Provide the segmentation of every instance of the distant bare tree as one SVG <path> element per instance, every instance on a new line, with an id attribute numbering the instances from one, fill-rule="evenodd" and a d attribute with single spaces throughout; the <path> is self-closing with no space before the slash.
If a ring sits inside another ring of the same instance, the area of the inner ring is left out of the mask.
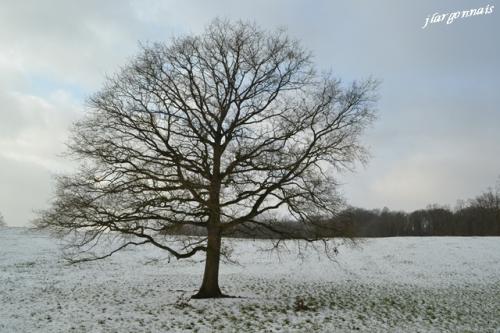
<path id="1" fill-rule="evenodd" d="M 500 189 L 494 189 L 490 188 L 484 192 L 480 195 L 470 200 L 469 201 L 469 205 L 487 210 L 487 209 L 496 211 L 500 211 Z"/>
<path id="2" fill-rule="evenodd" d="M 467 217 L 468 226 L 472 234 L 485 235 L 500 235 L 500 184 L 497 184 L 495 189 L 491 188 L 474 198 L 469 200 L 467 206 L 462 213 L 468 212 Z"/>
<path id="3" fill-rule="evenodd" d="M 83 162 L 78 173 L 58 178 L 56 198 L 51 209 L 42 212 L 35 225 L 76 235 L 74 246 L 80 251 L 76 261 L 104 258 L 129 245 L 153 244 L 177 258 L 188 258 L 199 252 L 206 252 L 205 272 L 197 298 L 222 297 L 218 281 L 222 238 L 236 228 L 250 231 L 254 227 L 264 228 L 285 238 L 300 238 L 301 234 L 278 228 L 271 216 L 286 213 L 298 223 L 314 224 L 318 216 L 333 216 L 343 202 L 336 192 L 335 171 L 353 167 L 356 161 L 365 160 L 365 151 L 359 141 L 361 133 L 373 120 L 375 82 L 370 80 L 345 86 L 329 75 L 319 75 L 315 70 L 309 53 L 282 31 L 272 33 L 261 30 L 253 24 L 215 20 L 201 35 L 178 38 L 167 44 L 158 43 L 142 47 L 142 53 L 118 74 L 108 79 L 103 89 L 89 99 L 90 109 L 86 117 L 74 125 L 70 152 Z M 180 242 L 167 234 L 183 226 L 206 230 L 206 237 L 186 237 Z M 100 241 L 110 240 L 113 235 L 119 236 L 120 244 L 102 255 L 89 255 L 87 251 Z M 311 242 L 321 237 L 307 237 Z"/>

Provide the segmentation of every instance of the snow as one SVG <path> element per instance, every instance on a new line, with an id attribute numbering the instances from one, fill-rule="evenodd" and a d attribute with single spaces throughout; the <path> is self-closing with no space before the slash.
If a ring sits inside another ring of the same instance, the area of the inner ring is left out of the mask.
<path id="1" fill-rule="evenodd" d="M 220 281 L 223 292 L 241 297 L 215 300 L 189 300 L 202 281 L 203 257 L 180 261 L 168 261 L 165 252 L 151 247 L 131 248 L 102 261 L 69 265 L 62 259 L 58 241 L 45 234 L 21 228 L 2 228 L 0 234 L 0 332 L 286 332 L 496 332 L 500 332 L 500 237 L 432 237 L 380 238 L 361 241 L 357 246 L 342 245 L 334 262 L 308 250 L 298 259 L 291 243 L 289 253 L 272 254 L 258 250 L 267 244 L 263 241 L 229 240 L 224 242 L 233 246 L 238 264 L 222 264 Z M 304 307 L 298 307 L 299 300 L 304 303 Z"/>

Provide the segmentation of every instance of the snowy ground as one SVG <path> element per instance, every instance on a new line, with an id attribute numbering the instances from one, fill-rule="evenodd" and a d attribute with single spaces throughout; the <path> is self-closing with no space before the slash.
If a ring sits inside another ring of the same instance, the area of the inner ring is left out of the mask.
<path id="1" fill-rule="evenodd" d="M 240 265 L 224 264 L 222 268 L 221 285 L 224 292 L 243 298 L 212 300 L 188 300 L 200 284 L 203 265 L 201 259 L 168 262 L 161 251 L 151 248 L 135 248 L 116 255 L 103 261 L 67 266 L 60 256 L 57 241 L 45 235 L 17 228 L 0 229 L 0 332 L 281 332 L 444 332 L 500 332 L 500 237 L 471 238 L 449 237 L 407 238 L 383 238 L 366 240 L 357 248 L 342 246 L 336 262 L 320 258 L 312 251 L 300 260 L 295 254 L 282 253 L 279 257 L 258 251 L 263 242 L 232 240 Z M 297 309 L 298 299 L 304 303 L 304 309 Z"/>

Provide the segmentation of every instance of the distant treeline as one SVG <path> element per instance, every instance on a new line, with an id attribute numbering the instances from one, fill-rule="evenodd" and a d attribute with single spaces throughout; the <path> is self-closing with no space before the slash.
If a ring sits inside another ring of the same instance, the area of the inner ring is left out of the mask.
<path id="1" fill-rule="evenodd" d="M 282 238 L 306 238 L 310 239 L 328 237 L 380 237 L 403 236 L 500 236 L 500 190 L 490 190 L 470 200 L 461 203 L 453 210 L 447 207 L 430 204 L 427 208 L 414 211 L 410 213 L 399 211 L 392 211 L 387 208 L 371 210 L 361 208 L 351 207 L 342 211 L 333 219 L 316 218 L 314 225 L 300 223 L 292 221 L 270 222 L 263 221 L 251 227 L 241 227 L 232 230 L 225 236 L 247 238 L 269 238 L 273 239 Z M 177 234 L 204 235 L 204 230 L 196 228 L 183 226 L 182 229 L 170 230 L 166 233 Z"/>
<path id="2" fill-rule="evenodd" d="M 460 203 L 454 210 L 436 205 L 431 205 L 426 208 L 409 213 L 395 211 L 391 211 L 386 208 L 382 210 L 367 210 L 359 208 L 351 208 L 343 212 L 340 216 L 345 222 L 349 224 L 355 237 L 417 236 L 500 236 L 500 190 L 495 191 L 489 190 L 473 199 Z"/>

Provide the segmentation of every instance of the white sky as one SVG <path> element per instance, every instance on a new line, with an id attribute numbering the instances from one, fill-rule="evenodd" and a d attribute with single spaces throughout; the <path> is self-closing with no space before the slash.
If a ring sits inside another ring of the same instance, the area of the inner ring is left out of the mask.
<path id="1" fill-rule="evenodd" d="M 496 2 L 436 1 L 403 2 L 399 1 L 331 1 L 265 0 L 240 2 L 236 1 L 136 1 L 0 0 L 0 209 L 9 225 L 27 225 L 33 217 L 33 211 L 47 206 L 53 191 L 52 174 L 71 170 L 71 164 L 58 156 L 63 152 L 69 125 L 83 113 L 85 96 L 99 89 L 106 73 L 111 74 L 135 54 L 138 41 L 162 41 L 179 34 L 200 32 L 207 23 L 217 16 L 233 19 L 251 20 L 268 29 L 283 26 L 313 52 L 319 68 L 330 69 L 345 81 L 373 76 L 382 80 L 378 120 L 363 139 L 371 148 L 372 158 L 368 166 L 359 168 L 357 173 L 342 175 L 343 191 L 351 204 L 368 208 L 387 206 L 392 209 L 412 210 L 434 203 L 454 205 L 457 199 L 469 198 L 494 185 L 500 173 L 500 59 L 499 18 L 500 4 Z M 493 14 L 456 20 L 453 24 L 434 24 L 423 30 L 426 16 L 435 12 L 444 13 L 489 5 L 496 5 Z"/>

